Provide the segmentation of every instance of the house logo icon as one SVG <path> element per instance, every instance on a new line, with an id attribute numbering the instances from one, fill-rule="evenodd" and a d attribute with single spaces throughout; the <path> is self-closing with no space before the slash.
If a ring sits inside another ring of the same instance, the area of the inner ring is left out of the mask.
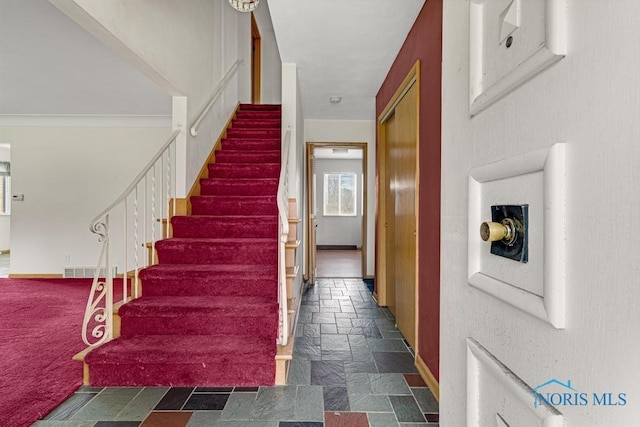
<path id="1" fill-rule="evenodd" d="M 555 407 L 562 406 L 585 406 L 589 405 L 598 406 L 625 406 L 628 402 L 627 393 L 615 393 L 610 391 L 602 392 L 580 392 L 573 387 L 570 379 L 565 383 L 554 378 L 533 388 L 534 396 L 534 408 L 544 405 L 551 405 Z"/>
<path id="2" fill-rule="evenodd" d="M 557 399 L 553 399 L 554 396 L 562 396 L 565 402 L 567 396 L 575 396 L 577 401 L 581 395 L 572 387 L 571 380 L 568 380 L 564 383 L 554 378 L 533 388 L 534 394 L 534 409 L 545 403 L 560 404 L 561 402 L 554 403 L 553 400 L 559 400 Z M 555 384 L 563 389 L 563 393 L 544 393 L 543 389 Z"/>

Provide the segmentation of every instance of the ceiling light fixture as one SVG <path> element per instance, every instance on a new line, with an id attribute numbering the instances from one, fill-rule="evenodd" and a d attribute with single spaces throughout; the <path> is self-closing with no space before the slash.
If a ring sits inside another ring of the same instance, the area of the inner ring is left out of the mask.
<path id="1" fill-rule="evenodd" d="M 258 5 L 260 0 L 229 0 L 229 4 L 235 9 L 241 12 L 252 12 L 256 9 Z"/>
<path id="2" fill-rule="evenodd" d="M 337 104 L 341 102 L 342 100 L 342 98 L 338 96 L 331 96 L 329 99 L 330 103 L 335 104 Z"/>

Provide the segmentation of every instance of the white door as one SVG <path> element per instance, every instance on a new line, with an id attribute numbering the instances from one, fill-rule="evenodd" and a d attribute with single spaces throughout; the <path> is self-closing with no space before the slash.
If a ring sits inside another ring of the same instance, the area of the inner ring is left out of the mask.
<path id="1" fill-rule="evenodd" d="M 631 21 L 640 15 L 640 2 L 600 0 L 443 1 L 441 304 L 440 426 L 518 426 L 630 427 L 640 425 L 640 332 L 640 245 L 640 189 L 640 27 Z M 480 222 L 491 219 L 491 205 L 528 205 L 530 224 L 528 231 L 528 263 L 495 256 L 479 235 Z"/>

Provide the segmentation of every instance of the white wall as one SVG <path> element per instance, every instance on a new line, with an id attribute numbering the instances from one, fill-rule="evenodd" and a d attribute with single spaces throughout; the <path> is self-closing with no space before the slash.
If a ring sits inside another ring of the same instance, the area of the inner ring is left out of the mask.
<path id="1" fill-rule="evenodd" d="M 317 245 L 340 245 L 355 246 L 361 249 L 362 243 L 362 211 L 361 207 L 362 187 L 362 160 L 338 159 L 316 159 L 316 182 L 317 234 Z M 324 173 L 351 172 L 356 174 L 356 216 L 325 216 L 323 212 L 324 190 Z"/>
<path id="2" fill-rule="evenodd" d="M 261 55 L 262 76 L 261 85 L 261 102 L 265 104 L 280 104 L 282 95 L 282 83 L 281 79 L 282 71 L 282 62 L 276 40 L 269 9 L 269 5 L 267 1 L 263 0 L 254 13 L 261 37 L 262 50 Z"/>
<path id="3" fill-rule="evenodd" d="M 298 131 L 304 131 L 304 125 L 300 130 L 298 124 L 299 120 L 304 118 L 298 118 L 301 107 L 299 100 L 297 73 L 297 69 L 296 64 L 286 63 L 282 65 L 282 130 L 284 136 L 288 128 L 291 130 L 291 139 L 289 155 L 289 176 L 288 188 L 290 197 L 300 199 L 301 195 L 301 182 L 303 182 L 303 177 L 302 173 L 304 169 L 298 166 L 298 158 L 301 151 L 304 151 L 304 143 L 298 137 Z M 300 201 L 297 203 L 300 207 Z"/>
<path id="4" fill-rule="evenodd" d="M 0 250 L 5 250 L 10 249 L 10 227 L 11 215 L 0 215 Z M 0 143 L 0 161 L 10 161 L 11 159 L 9 146 L 2 146 Z M 10 198 L 11 196 L 10 194 L 6 195 Z"/>
<path id="5" fill-rule="evenodd" d="M 637 326 L 640 322 L 638 275 L 640 226 L 635 213 L 640 210 L 640 143 L 640 122 L 636 119 L 640 110 L 640 56 L 636 54 L 640 30 L 630 19 L 640 15 L 639 1 L 567 1 L 568 56 L 476 116 L 469 118 L 469 1 L 448 1 L 444 2 L 442 113 L 442 167 L 440 421 L 445 427 L 466 425 L 467 366 L 466 337 L 473 337 L 532 388 L 551 378 L 568 381 L 580 392 L 596 392 L 626 393 L 629 399 L 627 406 L 559 406 L 566 426 L 636 426 L 640 417 L 640 383 L 636 374 L 638 351 Z M 558 142 L 567 142 L 566 246 L 567 326 L 561 331 L 467 284 L 467 233 L 477 233 L 477 227 L 468 230 L 468 172 L 472 168 L 538 149 L 547 148 Z M 492 399 L 491 393 L 481 393 L 478 407 Z M 521 425 L 519 419 L 504 419 L 511 425 Z M 510 408 L 511 402 L 501 401 L 502 408 Z"/>
<path id="6" fill-rule="evenodd" d="M 186 111 L 173 113 L 187 117 L 186 123 L 177 123 L 184 128 L 189 128 L 208 102 L 218 83 L 237 60 L 244 61 L 218 102 L 201 126 L 197 137 L 183 135 L 179 140 L 178 169 L 184 180 L 178 182 L 178 195 L 184 195 L 190 188 L 223 128 L 229 116 L 239 101 L 250 102 L 250 69 L 251 38 L 250 15 L 235 11 L 226 2 L 202 0 L 191 0 L 187 2 L 177 2 L 170 0 L 158 0 L 151 3 L 114 0 L 97 2 L 90 0 L 51 0 L 55 5 L 104 43 L 126 59 L 173 96 L 187 96 Z M 269 85 L 272 81 L 266 80 L 264 84 Z"/>
<path id="7" fill-rule="evenodd" d="M 375 223 L 375 155 L 375 121 L 362 120 L 358 121 L 352 120 L 305 120 L 305 141 L 310 142 L 361 142 L 367 144 L 367 176 L 368 195 L 367 218 L 367 244 L 366 275 L 372 277 L 374 273 Z"/>
<path id="8" fill-rule="evenodd" d="M 24 202 L 12 202 L 11 229 L 11 274 L 62 274 L 65 262 L 65 255 L 69 255 L 69 266 L 93 266 L 97 262 L 100 246 L 95 235 L 89 231 L 89 221 L 116 199 L 171 133 L 170 128 L 0 128 L 0 140 L 11 143 L 12 171 L 12 194 L 24 194 Z"/>
<path id="9" fill-rule="evenodd" d="M 299 235 L 304 235 L 305 225 L 303 215 L 304 190 L 303 186 L 305 170 L 304 163 L 304 118 L 298 84 L 296 64 L 286 63 L 282 65 L 282 126 L 283 138 L 290 129 L 291 137 L 289 150 L 288 171 L 288 197 L 296 199 L 298 211 L 297 216 L 302 219 L 301 227 L 298 231 Z M 296 264 L 304 269 L 305 250 L 302 244 L 296 253 Z M 293 291 L 295 296 L 300 294 L 302 282 L 300 276 L 294 280 Z"/>
<path id="10" fill-rule="evenodd" d="M 304 138 L 305 132 L 305 121 L 303 108 L 302 104 L 300 88 L 296 72 L 296 117 L 295 122 L 296 152 L 295 161 L 297 173 L 295 176 L 298 212 L 298 217 L 304 219 L 301 223 L 300 235 L 305 237 L 308 224 L 305 223 L 304 217 L 306 193 L 305 179 L 306 175 L 305 146 Z M 297 265 L 302 266 L 301 271 L 305 274 L 306 245 L 302 244 L 300 250 L 297 251 Z"/>

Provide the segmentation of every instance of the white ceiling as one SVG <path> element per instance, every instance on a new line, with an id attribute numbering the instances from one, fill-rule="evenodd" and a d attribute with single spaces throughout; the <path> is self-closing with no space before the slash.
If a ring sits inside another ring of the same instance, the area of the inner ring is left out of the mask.
<path id="1" fill-rule="evenodd" d="M 171 98 L 135 68 L 125 62 L 78 26 L 46 0 L 0 0 L 0 115 L 123 115 L 166 116 L 171 114 Z M 375 97 L 395 57 L 425 0 L 268 0 L 282 62 L 297 63 L 304 116 L 308 119 L 370 120 L 375 119 Z M 329 104 L 329 96 L 342 96 L 341 104 Z"/>
<path id="2" fill-rule="evenodd" d="M 171 97 L 153 83 L 139 71 L 122 60 L 46 0 L 0 0 L 0 115 L 124 115 L 165 116 L 171 114 Z"/>
<path id="3" fill-rule="evenodd" d="M 423 5 L 426 0 L 268 0 L 275 33 L 283 63 L 297 63 L 303 111 L 306 119 L 371 120 L 375 119 L 375 97 L 390 67 Z M 343 98 L 341 104 L 330 104 L 329 96 L 339 96 Z"/>

